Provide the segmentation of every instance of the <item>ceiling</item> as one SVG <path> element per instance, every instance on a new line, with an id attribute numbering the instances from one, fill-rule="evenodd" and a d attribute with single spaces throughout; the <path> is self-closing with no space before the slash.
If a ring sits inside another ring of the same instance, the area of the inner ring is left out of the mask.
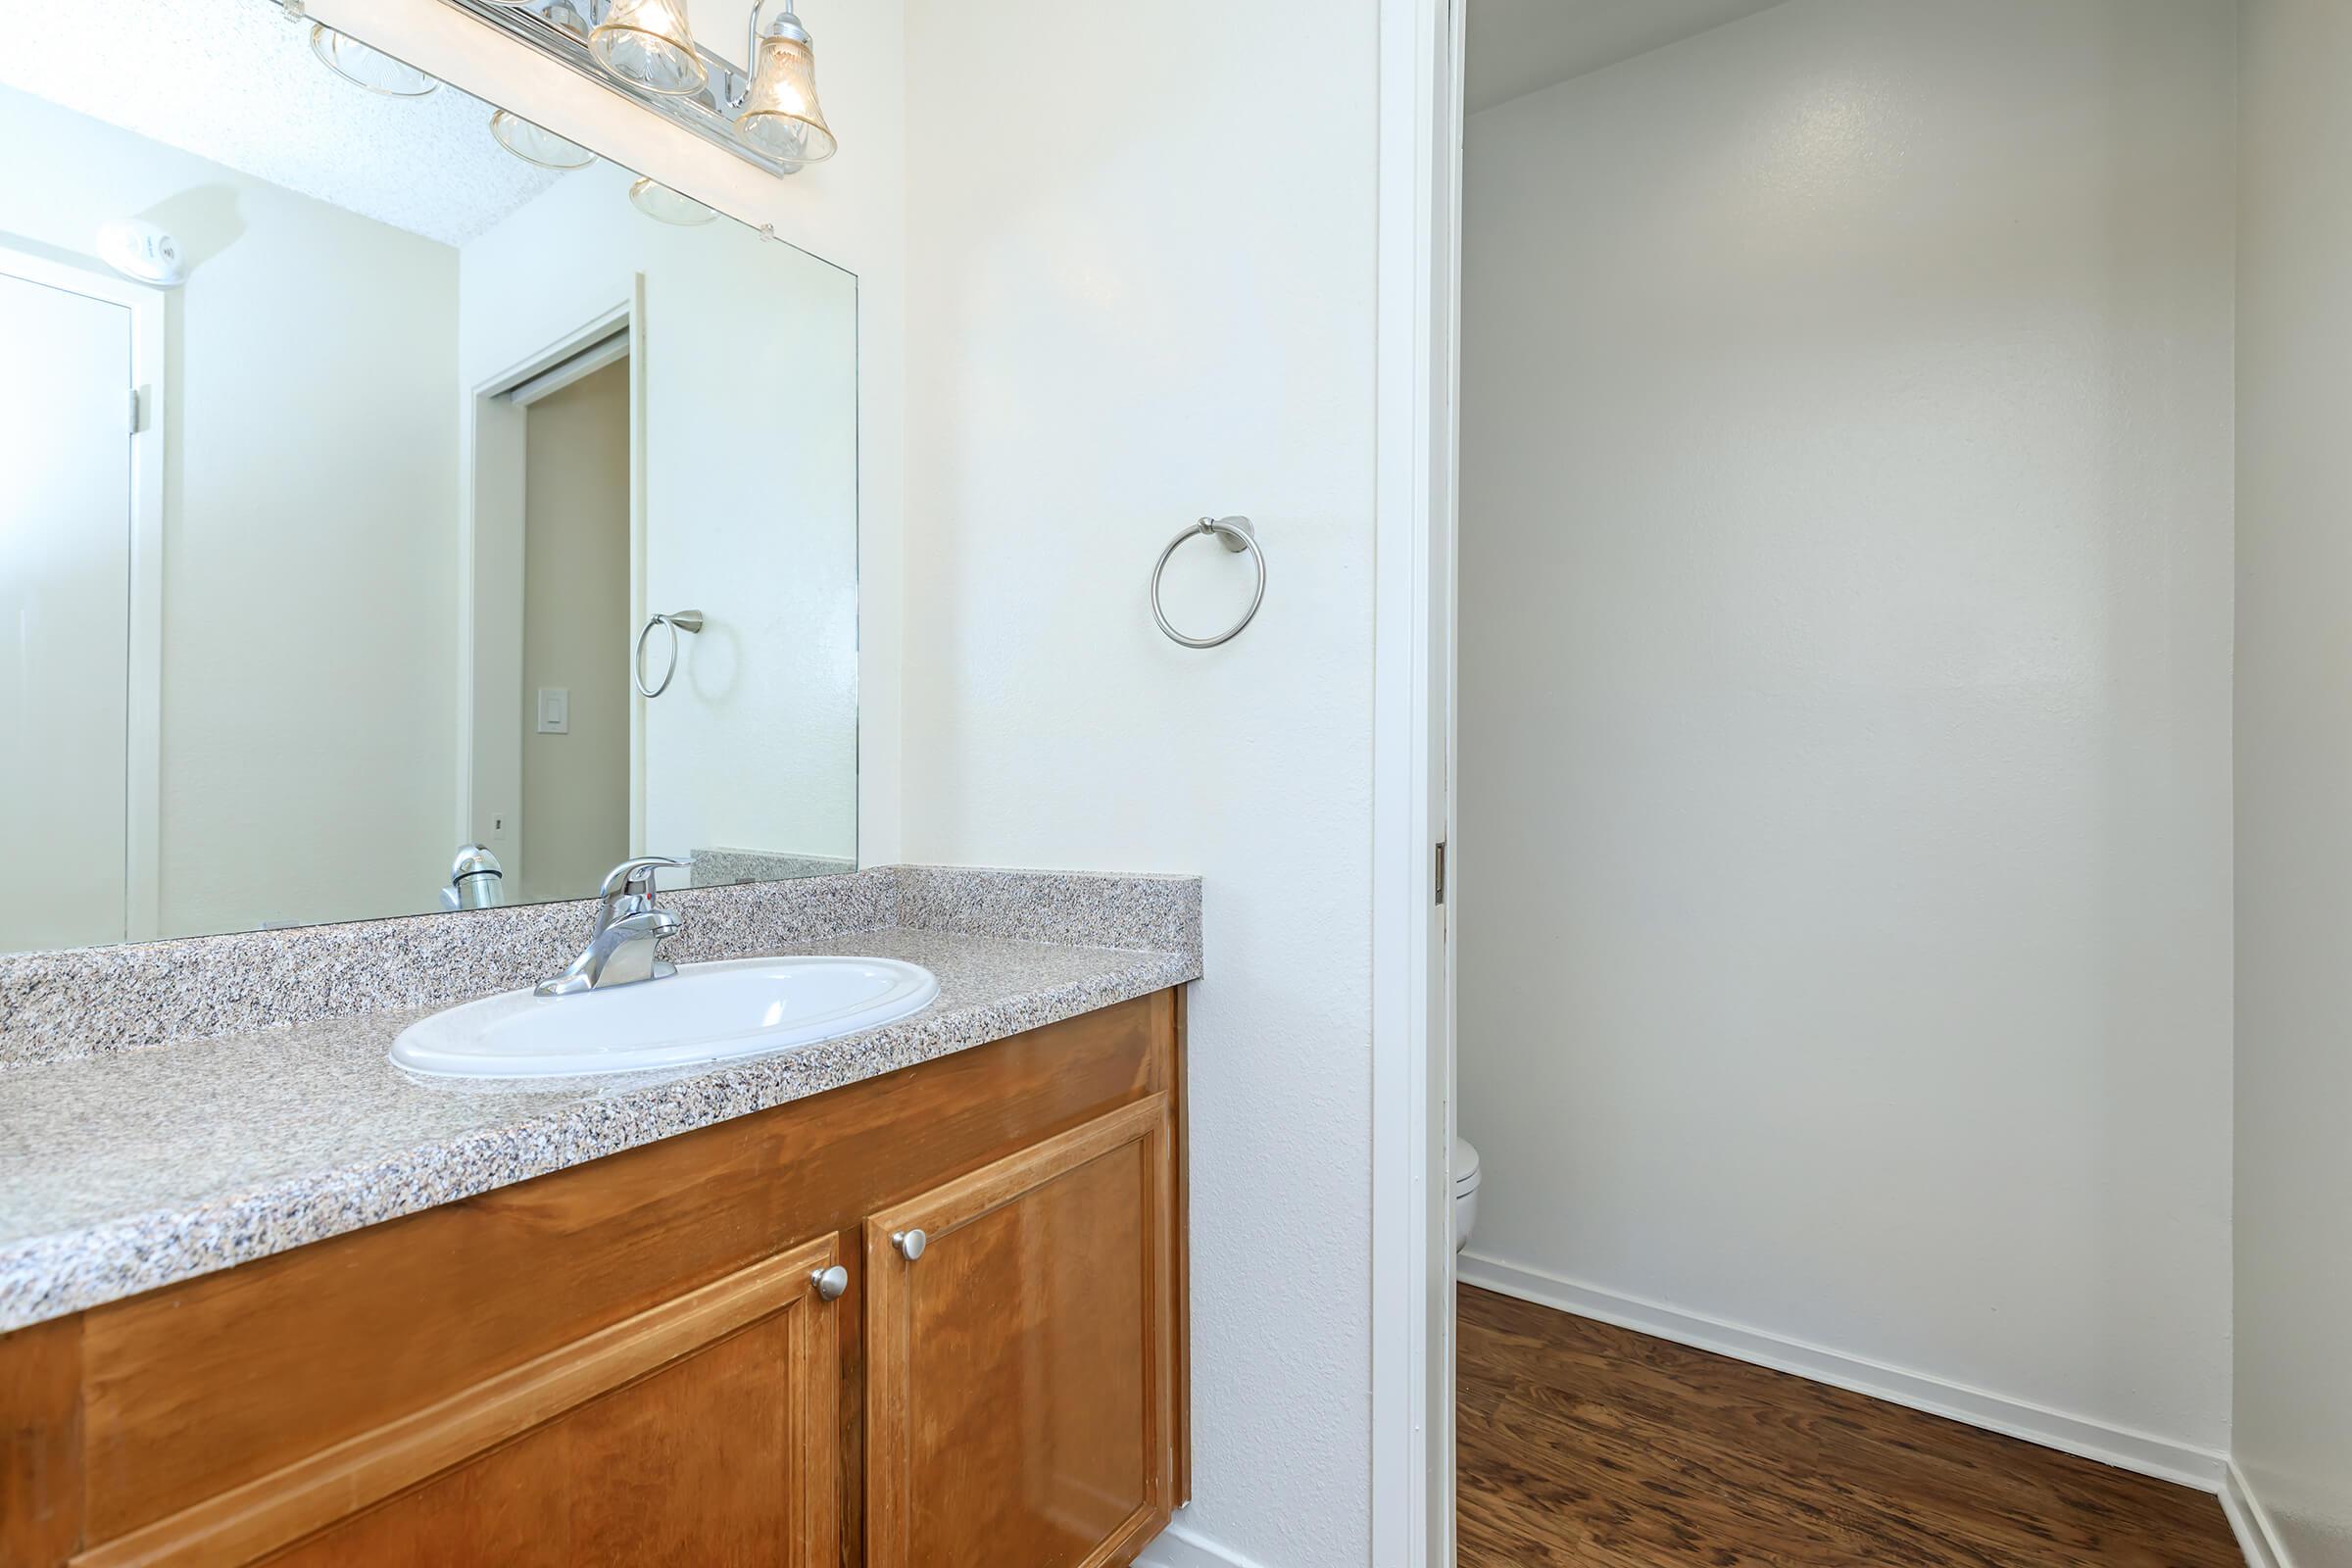
<path id="1" fill-rule="evenodd" d="M 0 82 L 275 184 L 452 246 L 476 236 L 562 176 L 523 163 L 503 150 L 488 133 L 489 107 L 446 85 L 417 100 L 373 95 L 335 76 L 310 50 L 310 23 L 290 20 L 272 0 L 225 0 L 159 4 L 152 0 L 74 0 L 14 8 L 0 64 Z"/>
<path id="2" fill-rule="evenodd" d="M 1781 0 L 1469 0 L 1466 109 L 1471 113 L 1673 43 L 1770 7 Z"/>

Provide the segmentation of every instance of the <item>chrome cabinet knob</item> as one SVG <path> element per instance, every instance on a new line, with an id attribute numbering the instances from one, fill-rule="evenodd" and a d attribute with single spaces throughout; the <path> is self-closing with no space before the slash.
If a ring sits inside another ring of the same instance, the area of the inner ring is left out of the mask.
<path id="1" fill-rule="evenodd" d="M 848 1290 L 849 1278 L 846 1268 L 838 1264 L 815 1272 L 812 1276 L 812 1283 L 819 1298 L 826 1301 L 838 1300 Z"/>
<path id="2" fill-rule="evenodd" d="M 921 1256 L 927 1244 L 926 1232 L 917 1228 L 893 1233 L 891 1239 L 894 1246 L 907 1261 L 914 1261 Z"/>

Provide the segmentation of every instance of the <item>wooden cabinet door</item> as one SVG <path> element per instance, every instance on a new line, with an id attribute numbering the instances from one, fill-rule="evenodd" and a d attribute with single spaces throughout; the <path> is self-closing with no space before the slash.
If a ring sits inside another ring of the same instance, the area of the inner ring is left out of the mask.
<path id="1" fill-rule="evenodd" d="M 74 1568 L 136 1564 L 413 1565 L 416 1568 L 574 1568 L 594 1564 L 684 1563 L 839 1568 L 839 1304 L 823 1298 L 815 1278 L 838 1261 L 838 1240 L 830 1237 L 741 1269 L 411 1414 L 73 1557 Z"/>
<path id="2" fill-rule="evenodd" d="M 1174 1483 L 1177 1236 L 1169 1097 L 1157 1093 L 868 1218 L 865 1231 L 867 1568 L 1086 1568 L 1128 1561 L 1167 1521 Z"/>

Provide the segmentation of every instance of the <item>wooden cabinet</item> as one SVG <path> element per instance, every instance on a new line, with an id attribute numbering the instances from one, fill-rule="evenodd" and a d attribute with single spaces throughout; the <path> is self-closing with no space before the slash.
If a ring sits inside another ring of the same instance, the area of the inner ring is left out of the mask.
<path id="1" fill-rule="evenodd" d="M 654 1563 L 1012 1568 L 1127 1562 L 1163 1524 L 1186 1485 L 1181 1005 L 1169 992 L 0 1338 L 0 1568 L 396 1564 L 452 1568 Z M 890 1240 L 912 1227 L 928 1244 L 909 1261 Z"/>
<path id="2" fill-rule="evenodd" d="M 1170 1288 L 1176 1243 L 1169 1103 L 1156 1094 L 868 1218 L 865 1225 L 867 1568 L 1077 1568 L 1127 1560 L 1166 1524 L 1175 1481 L 1172 1374 L 1176 1353 Z"/>

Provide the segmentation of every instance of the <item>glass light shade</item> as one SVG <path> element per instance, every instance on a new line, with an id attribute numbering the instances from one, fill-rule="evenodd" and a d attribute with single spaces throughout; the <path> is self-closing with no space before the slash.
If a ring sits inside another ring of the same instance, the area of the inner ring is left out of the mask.
<path id="1" fill-rule="evenodd" d="M 603 21 L 590 32 L 589 45 L 595 60 L 616 76 L 648 91 L 668 96 L 688 96 L 700 91 L 707 82 L 707 70 L 695 47 L 683 0 L 613 0 Z"/>
<path id="2" fill-rule="evenodd" d="M 736 124 L 737 135 L 748 144 L 782 161 L 798 164 L 818 163 L 834 155 L 838 143 L 825 122 L 817 96 L 812 50 L 806 40 L 788 35 L 770 35 L 760 39 L 753 82 Z"/>
<path id="3" fill-rule="evenodd" d="M 422 97 L 434 91 L 440 83 L 429 75 L 346 35 L 315 22 L 311 34 L 312 51 L 337 75 L 371 92 L 394 97 Z"/>
<path id="4" fill-rule="evenodd" d="M 595 155 L 579 145 L 521 119 L 503 109 L 494 112 L 489 123 L 493 136 L 508 151 L 519 159 L 542 168 L 560 171 L 576 170 L 594 162 Z"/>
<path id="5" fill-rule="evenodd" d="M 681 226 L 695 226 L 712 221 L 716 215 L 714 210 L 648 177 L 639 177 L 629 188 L 629 200 L 642 213 L 661 221 Z"/>

